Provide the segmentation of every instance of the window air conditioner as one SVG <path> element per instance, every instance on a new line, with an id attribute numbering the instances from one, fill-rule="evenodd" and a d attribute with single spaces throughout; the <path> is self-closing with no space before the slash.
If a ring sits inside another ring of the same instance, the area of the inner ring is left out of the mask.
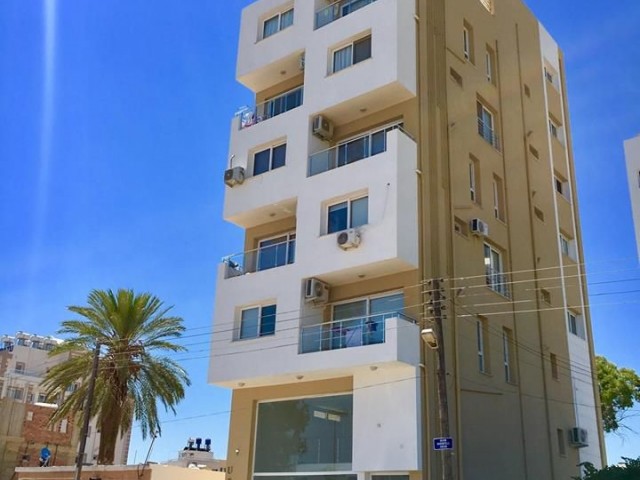
<path id="1" fill-rule="evenodd" d="M 485 236 L 485 237 L 489 235 L 489 228 L 487 223 L 478 218 L 476 218 L 471 220 L 470 225 L 470 229 L 472 233 L 477 236 Z"/>
<path id="2" fill-rule="evenodd" d="M 585 428 L 575 427 L 570 430 L 570 442 L 574 447 L 580 448 L 588 446 L 588 432 Z"/>
<path id="3" fill-rule="evenodd" d="M 319 280 L 314 278 L 310 278 L 305 281 L 305 285 L 304 296 L 305 302 L 309 303 L 318 304 L 324 304 L 328 302 L 329 296 L 329 286 L 325 283 Z"/>
<path id="4" fill-rule="evenodd" d="M 350 229 L 345 231 L 341 232 L 337 235 L 337 242 L 338 246 L 344 250 L 348 250 L 356 248 L 360 245 L 361 241 L 361 235 L 356 229 Z"/>
<path id="5" fill-rule="evenodd" d="M 245 171 L 243 167 L 236 167 L 230 168 L 225 171 L 224 177 L 224 181 L 227 186 L 232 187 L 243 183 L 245 178 Z"/>
<path id="6" fill-rule="evenodd" d="M 312 131 L 313 135 L 323 140 L 328 141 L 333 137 L 333 123 L 325 117 L 321 115 L 317 115 L 313 120 Z"/>

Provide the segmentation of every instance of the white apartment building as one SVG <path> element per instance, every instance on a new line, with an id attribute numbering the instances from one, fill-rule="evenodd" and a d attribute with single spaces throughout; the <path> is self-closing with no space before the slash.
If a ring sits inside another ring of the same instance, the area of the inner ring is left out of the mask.
<path id="1" fill-rule="evenodd" d="M 624 142 L 627 174 L 630 196 L 638 253 L 640 259 L 640 133 L 639 135 Z"/>
<path id="2" fill-rule="evenodd" d="M 562 52 L 524 4 L 509 0 L 257 0 L 242 11 L 236 75 L 239 82 L 255 93 L 256 106 L 244 108 L 232 119 L 223 218 L 245 230 L 244 252 L 226 257 L 218 268 L 209 382 L 233 390 L 227 469 L 233 479 L 391 480 L 440 478 L 442 453 L 434 451 L 431 441 L 440 436 L 436 380 L 436 354 L 421 341 L 421 329 L 433 323 L 428 279 L 442 278 L 446 309 L 443 348 L 445 355 L 455 479 L 567 478 L 580 473 L 579 462 L 602 464 L 604 454 L 593 368 L 593 348 L 583 272 L 573 161 L 567 115 Z"/>

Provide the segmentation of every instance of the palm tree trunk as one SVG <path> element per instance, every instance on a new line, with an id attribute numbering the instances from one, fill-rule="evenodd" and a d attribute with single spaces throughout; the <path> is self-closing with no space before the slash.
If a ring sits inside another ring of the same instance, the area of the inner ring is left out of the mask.
<path id="1" fill-rule="evenodd" d="M 107 465 L 111 465 L 114 463 L 115 453 L 115 447 L 119 433 L 120 420 L 122 415 L 122 411 L 120 407 L 114 404 L 110 405 L 108 411 L 103 412 L 100 421 L 101 434 L 100 439 L 98 460 L 98 464 Z"/>

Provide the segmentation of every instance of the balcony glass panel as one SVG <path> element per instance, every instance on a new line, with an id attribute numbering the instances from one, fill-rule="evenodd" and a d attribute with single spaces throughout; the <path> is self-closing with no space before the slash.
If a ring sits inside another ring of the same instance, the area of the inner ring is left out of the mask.
<path id="1" fill-rule="evenodd" d="M 416 322 L 412 319 L 399 312 L 388 312 L 371 315 L 347 318 L 310 326 L 302 327 L 299 350 L 301 354 L 380 344 L 386 341 L 386 320 L 390 318 L 398 318 L 411 323 Z M 336 317 L 349 312 L 333 310 Z M 347 310 L 355 308 L 353 303 L 348 305 Z M 373 311 L 373 304 L 370 309 Z"/>
<path id="2" fill-rule="evenodd" d="M 315 27 L 317 29 L 329 24 L 338 19 L 348 15 L 376 1 L 377 0 L 340 0 L 316 12 Z"/>
<path id="3" fill-rule="evenodd" d="M 240 117 L 240 129 L 243 129 L 271 118 L 279 115 L 302 105 L 303 101 L 304 86 L 301 86 L 296 88 L 266 101 L 258 105 L 254 108 L 245 108 L 238 113 Z"/>
<path id="4" fill-rule="evenodd" d="M 401 124 L 397 124 L 383 129 L 367 133 L 354 139 L 349 140 L 329 149 L 316 153 L 309 158 L 308 169 L 308 176 L 312 176 L 385 152 L 387 148 L 387 140 L 386 135 L 389 131 L 401 128 Z"/>
<path id="5" fill-rule="evenodd" d="M 225 278 L 229 278 L 279 267 L 291 264 L 295 262 L 295 255 L 296 235 L 293 233 L 286 235 L 271 239 L 261 241 L 258 249 L 253 250 L 229 256 L 223 259 L 223 263 L 226 265 Z"/>

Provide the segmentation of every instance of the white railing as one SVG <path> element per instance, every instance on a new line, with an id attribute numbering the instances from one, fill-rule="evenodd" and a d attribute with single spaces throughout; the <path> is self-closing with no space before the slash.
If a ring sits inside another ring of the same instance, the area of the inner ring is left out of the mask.
<path id="1" fill-rule="evenodd" d="M 300 86 L 268 100 L 260 104 L 253 108 L 247 107 L 240 110 L 237 114 L 240 118 L 239 128 L 243 129 L 279 115 L 302 105 L 303 99 L 304 87 Z"/>
<path id="2" fill-rule="evenodd" d="M 389 312 L 385 313 L 326 322 L 301 328 L 299 347 L 300 354 L 333 350 L 386 343 L 386 320 L 393 318 L 401 319 L 412 324 L 417 322 L 400 312 Z"/>
<path id="3" fill-rule="evenodd" d="M 261 247 L 256 249 L 227 256 L 221 260 L 225 265 L 225 279 L 240 276 L 247 274 L 293 264 L 295 260 L 295 237 L 286 241 L 279 243 Z"/>
<path id="4" fill-rule="evenodd" d="M 315 21 L 315 28 L 317 29 L 327 25 L 334 21 L 358 10 L 376 1 L 377 0 L 340 0 L 316 12 Z"/>

